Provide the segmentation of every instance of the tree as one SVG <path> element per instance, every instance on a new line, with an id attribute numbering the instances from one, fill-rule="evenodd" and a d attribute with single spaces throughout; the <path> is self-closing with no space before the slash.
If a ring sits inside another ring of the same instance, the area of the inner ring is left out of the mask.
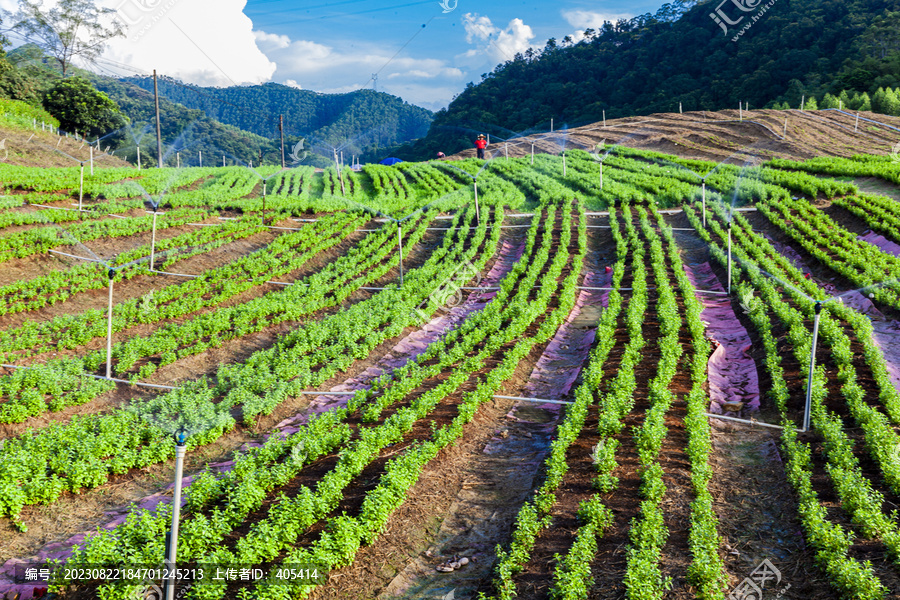
<path id="1" fill-rule="evenodd" d="M 87 80 L 77 76 L 60 80 L 44 95 L 43 104 L 46 110 L 59 120 L 63 130 L 82 133 L 87 136 L 97 136 L 122 127 L 126 124 L 125 118 L 120 114 L 119 107 L 105 94 L 96 90 Z"/>
<path id="2" fill-rule="evenodd" d="M 809 111 L 813 111 L 818 110 L 818 105 L 816 101 L 815 97 L 810 97 L 805 100 L 805 110 Z"/>
<path id="3" fill-rule="evenodd" d="M 897 91 L 891 88 L 887 88 L 885 91 L 884 100 L 882 103 L 880 111 L 884 114 L 895 116 L 900 116 L 900 95 L 898 95 Z"/>
<path id="4" fill-rule="evenodd" d="M 15 23 L 12 28 L 33 42 L 58 62 L 65 77 L 73 59 L 80 58 L 89 61 L 95 60 L 104 49 L 107 41 L 113 38 L 124 35 L 124 30 L 120 21 L 109 17 L 115 14 L 115 10 L 107 8 L 98 8 L 93 0 L 60 0 L 54 8 L 45 11 L 42 7 L 42 1 L 19 0 L 19 11 L 14 17 Z M 103 24 L 106 19 L 109 23 Z"/>
<path id="5" fill-rule="evenodd" d="M 839 108 L 839 103 L 837 98 L 833 95 L 829 93 L 826 93 L 821 103 L 820 108 L 825 109 L 834 109 Z"/>
<path id="6" fill-rule="evenodd" d="M 839 108 L 845 109 L 852 108 L 852 102 L 851 98 L 846 90 L 842 90 L 838 97 L 839 103 Z"/>
<path id="7" fill-rule="evenodd" d="M 873 112 L 885 113 L 884 112 L 885 89 L 883 87 L 879 87 L 877 91 L 872 95 L 871 99 L 871 103 Z"/>

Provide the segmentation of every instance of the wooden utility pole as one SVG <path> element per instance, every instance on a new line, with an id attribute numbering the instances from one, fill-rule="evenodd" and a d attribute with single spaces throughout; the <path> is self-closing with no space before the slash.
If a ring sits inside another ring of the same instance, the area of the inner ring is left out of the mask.
<path id="1" fill-rule="evenodd" d="M 158 159 L 158 168 L 163 168 L 163 161 L 161 137 L 161 129 L 160 116 L 159 99 L 157 79 L 157 74 L 155 68 L 153 71 L 154 92 L 155 100 L 156 122 L 157 143 Z"/>
<path id="2" fill-rule="evenodd" d="M 282 169 L 286 168 L 285 167 L 285 161 L 284 138 L 284 134 L 283 115 L 280 115 L 279 127 L 280 131 L 281 141 L 281 161 Z"/>

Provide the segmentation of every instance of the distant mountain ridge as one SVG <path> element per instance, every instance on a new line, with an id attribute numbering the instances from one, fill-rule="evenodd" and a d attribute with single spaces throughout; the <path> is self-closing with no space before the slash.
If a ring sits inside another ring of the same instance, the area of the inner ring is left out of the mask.
<path id="1" fill-rule="evenodd" d="M 158 82 L 161 96 L 192 109 L 199 109 L 212 119 L 273 140 L 279 136 L 279 116 L 284 115 L 285 133 L 292 137 L 304 137 L 313 143 L 319 142 L 324 148 L 343 146 L 346 153 L 379 155 L 379 149 L 391 148 L 425 136 L 433 119 L 433 113 L 389 94 L 366 89 L 342 94 L 324 94 L 274 83 L 221 88 L 187 85 L 163 76 Z M 122 80 L 149 91 L 153 89 L 152 79 L 131 77 Z"/>

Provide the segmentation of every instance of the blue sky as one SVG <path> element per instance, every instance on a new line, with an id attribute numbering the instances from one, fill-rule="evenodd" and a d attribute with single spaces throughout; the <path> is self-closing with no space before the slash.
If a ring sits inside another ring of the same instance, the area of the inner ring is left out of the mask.
<path id="1" fill-rule="evenodd" d="M 528 47 L 542 48 L 549 38 L 576 37 L 586 28 L 600 26 L 605 18 L 612 20 L 658 10 L 661 0 L 626 2 L 616 0 L 541 2 L 533 0 L 505 0 L 485 2 L 470 0 L 308 0 L 302 4 L 292 0 L 98 0 L 100 4 L 115 11 L 114 16 L 125 25 L 125 36 L 110 43 L 101 61 L 94 65 L 79 65 L 111 75 L 148 74 L 153 70 L 194 84 L 222 86 L 277 82 L 325 93 L 346 92 L 373 85 L 371 74 L 378 73 L 378 89 L 433 110 L 445 107 L 467 84 Z M 15 9 L 17 0 L 0 0 L 0 9 Z M 58 0 L 43 0 L 47 9 Z"/>
<path id="2" fill-rule="evenodd" d="M 477 81 L 500 62 L 529 46 L 542 47 L 551 36 L 560 39 L 610 18 L 656 11 L 661 2 L 583 1 L 543 2 L 520 0 L 477 2 L 470 0 L 392 0 L 385 2 L 366 0 L 312 0 L 300 8 L 289 0 L 249 0 L 244 12 L 253 22 L 255 30 L 280 38 L 280 42 L 268 43 L 271 38 L 261 38 L 259 47 L 278 64 L 273 80 L 295 82 L 302 87 L 319 91 L 344 91 L 365 85 L 372 87 L 371 74 L 379 71 L 378 89 L 398 95 L 409 101 L 434 109 L 444 106 L 470 81 Z M 316 68 L 316 60 L 322 65 L 334 64 L 340 68 Z M 312 58 L 306 61 L 299 57 L 305 49 Z M 285 38 L 292 40 L 293 46 L 284 47 Z M 317 46 L 330 48 L 328 54 Z M 318 46 L 306 45 L 296 41 L 309 42 Z"/>

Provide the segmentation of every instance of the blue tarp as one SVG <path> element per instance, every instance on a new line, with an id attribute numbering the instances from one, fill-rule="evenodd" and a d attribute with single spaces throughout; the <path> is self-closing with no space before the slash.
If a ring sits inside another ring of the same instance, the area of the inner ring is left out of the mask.
<path id="1" fill-rule="evenodd" d="M 403 161 L 397 158 L 392 157 L 384 159 L 380 163 L 380 164 L 390 166 L 403 162 Z"/>

